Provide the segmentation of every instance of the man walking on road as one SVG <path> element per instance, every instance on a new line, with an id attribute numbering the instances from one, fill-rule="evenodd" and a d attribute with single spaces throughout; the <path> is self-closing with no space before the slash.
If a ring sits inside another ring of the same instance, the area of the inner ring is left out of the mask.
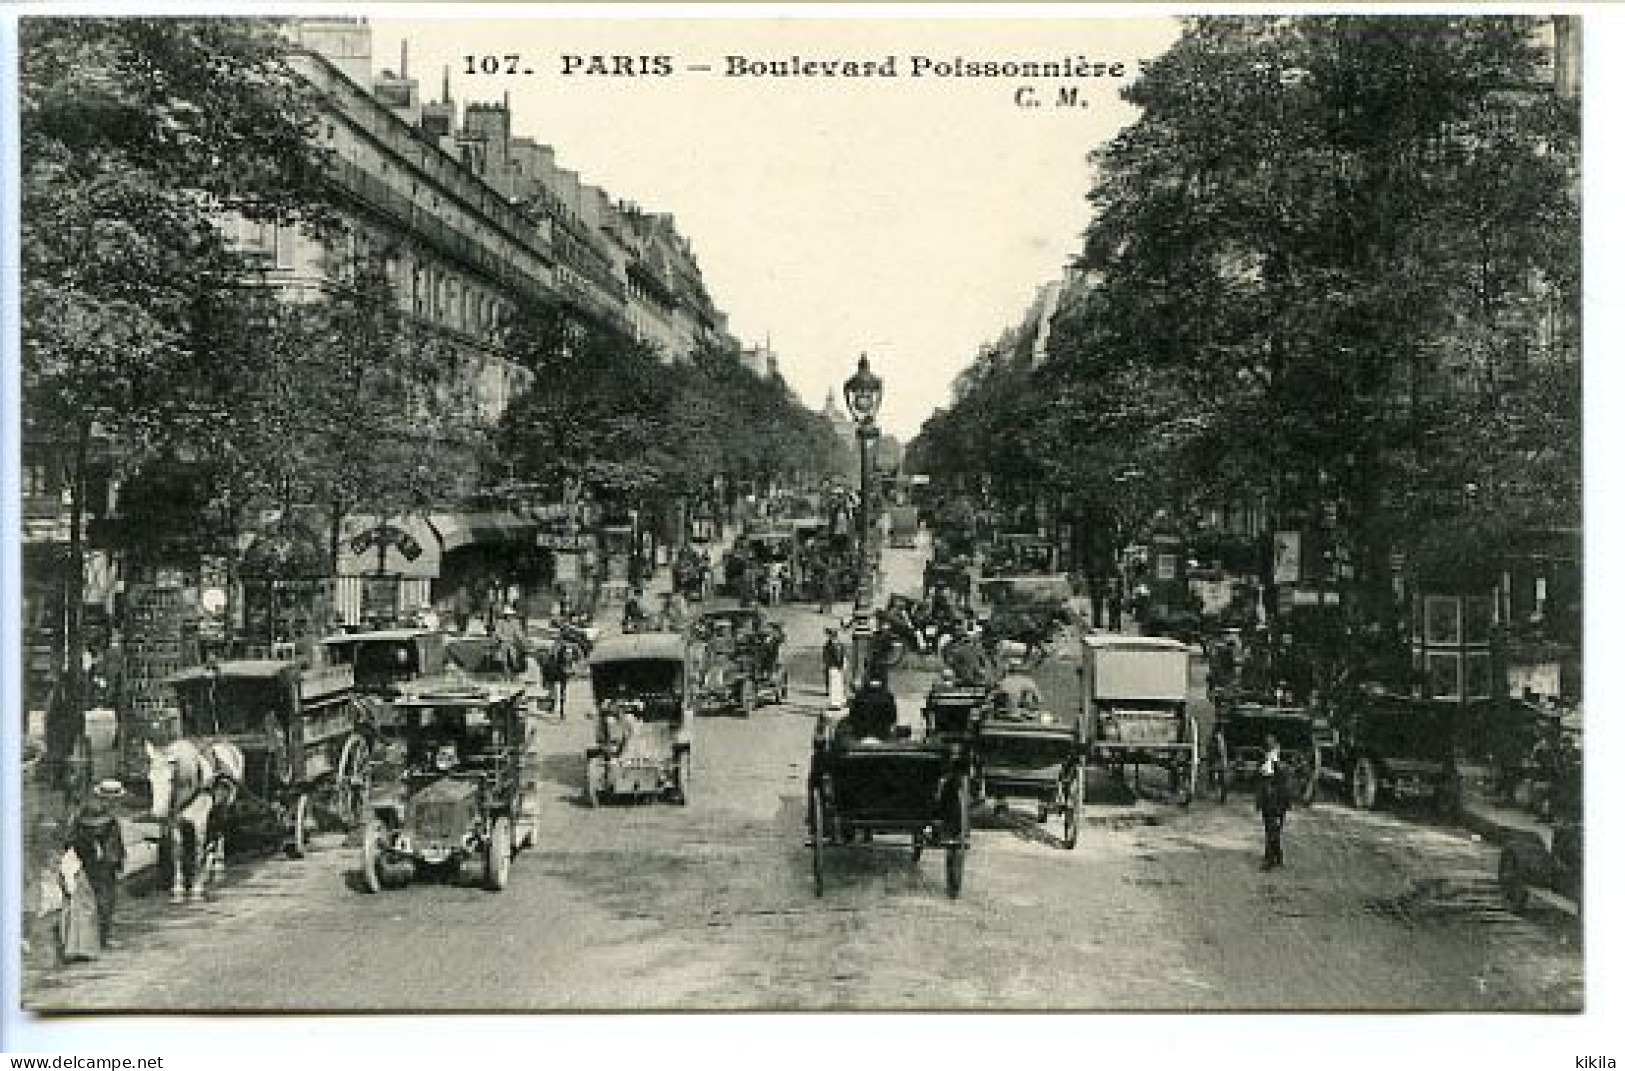
<path id="1" fill-rule="evenodd" d="M 1278 741 L 1272 735 L 1265 738 L 1265 755 L 1260 765 L 1258 777 L 1257 806 L 1262 816 L 1265 836 L 1265 849 L 1262 869 L 1267 870 L 1284 865 L 1281 840 L 1285 817 L 1290 807 L 1292 791 L 1290 768 L 1281 759 Z"/>

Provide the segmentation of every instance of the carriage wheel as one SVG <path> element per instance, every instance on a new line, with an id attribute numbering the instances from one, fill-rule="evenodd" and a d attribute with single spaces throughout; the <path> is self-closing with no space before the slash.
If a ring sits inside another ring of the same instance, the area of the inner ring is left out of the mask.
<path id="1" fill-rule="evenodd" d="M 949 845 L 947 849 L 946 870 L 947 891 L 950 898 L 958 898 L 962 887 L 966 852 L 968 848 L 969 830 L 968 797 L 968 786 L 962 777 L 958 782 L 954 793 L 955 797 L 950 806 L 950 827 L 947 832 Z"/>
<path id="2" fill-rule="evenodd" d="M 1370 758 L 1362 757 L 1356 761 L 1348 779 L 1352 806 L 1358 809 L 1372 809 L 1377 803 L 1379 792 L 1379 781 L 1375 764 Z"/>
<path id="3" fill-rule="evenodd" d="M 509 882 L 511 862 L 513 854 L 512 825 L 509 817 L 503 816 L 496 819 L 485 848 L 483 882 L 486 889 L 493 892 L 505 890 Z"/>
<path id="4" fill-rule="evenodd" d="M 824 872 L 825 826 L 824 799 L 822 787 L 815 787 L 809 792 L 808 805 L 808 821 L 813 853 L 813 872 L 815 896 L 822 896 L 824 891 Z"/>
<path id="5" fill-rule="evenodd" d="M 1084 766 L 1080 763 L 1075 767 L 1063 789 L 1063 847 L 1068 850 L 1074 849 L 1077 843 L 1085 790 L 1086 774 Z"/>
<path id="6" fill-rule="evenodd" d="M 380 844 L 383 834 L 382 826 L 376 821 L 369 823 L 363 834 L 361 853 L 361 877 L 366 891 L 376 894 L 383 890 L 384 885 L 380 869 L 381 863 L 381 853 Z"/>
<path id="7" fill-rule="evenodd" d="M 589 756 L 586 764 L 585 787 L 585 796 L 589 805 L 596 809 L 600 803 L 600 783 L 602 779 L 600 772 L 603 766 L 603 760 L 595 756 Z"/>
<path id="8" fill-rule="evenodd" d="M 370 746 L 364 737 L 356 735 L 346 740 L 335 775 L 333 790 L 333 810 L 347 828 L 353 828 L 365 820 L 367 800 L 370 794 L 371 770 Z"/>
<path id="9" fill-rule="evenodd" d="M 674 781 L 672 794 L 673 802 L 679 805 L 687 805 L 691 800 L 692 766 L 691 753 L 686 750 L 677 755 L 674 773 Z"/>
<path id="10" fill-rule="evenodd" d="M 306 856 L 309 846 L 309 824 L 311 820 L 309 795 L 300 791 L 291 809 L 292 815 L 285 851 L 290 858 L 300 859 Z"/>

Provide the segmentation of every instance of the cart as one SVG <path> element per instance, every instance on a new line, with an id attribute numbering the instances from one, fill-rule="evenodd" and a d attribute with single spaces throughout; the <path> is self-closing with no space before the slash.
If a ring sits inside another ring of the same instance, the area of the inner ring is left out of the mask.
<path id="1" fill-rule="evenodd" d="M 1258 702 L 1236 702 L 1219 707 L 1208 750 L 1206 784 L 1220 803 L 1225 802 L 1233 785 L 1256 778 L 1266 751 L 1266 737 L 1273 736 L 1279 745 L 1281 759 L 1291 767 L 1302 804 L 1312 803 L 1317 795 L 1320 772 L 1320 754 L 1313 712 L 1306 708 L 1271 705 Z"/>
<path id="2" fill-rule="evenodd" d="M 1037 800 L 1037 820 L 1044 824 L 1053 813 L 1061 816 L 1063 824 L 1062 846 L 1069 850 L 1075 848 L 1087 791 L 1084 742 L 1080 722 L 1065 722 L 1045 707 L 1036 685 L 1028 676 L 1005 677 L 994 690 L 990 703 L 976 727 L 972 760 L 974 797 L 979 801 L 992 801 L 1001 809 L 1009 799 Z"/>
<path id="3" fill-rule="evenodd" d="M 1136 783 L 1141 765 L 1155 765 L 1167 771 L 1171 791 L 1181 805 L 1189 804 L 1196 791 L 1200 764 L 1200 740 L 1196 718 L 1188 702 L 1190 653 L 1185 645 L 1169 639 L 1106 634 L 1084 636 L 1080 672 L 1083 729 L 1090 762 L 1108 768 L 1117 779 L 1126 781 L 1128 768 L 1134 768 Z"/>
<path id="4" fill-rule="evenodd" d="M 237 745 L 246 760 L 231 823 L 237 833 L 252 831 L 280 836 L 284 850 L 293 857 L 304 856 L 321 811 L 347 830 L 362 822 L 370 789 L 375 731 L 369 710 L 357 699 L 349 666 L 304 669 L 288 661 L 234 660 L 189 669 L 166 680 L 179 702 L 181 734 L 196 741 L 223 740 Z"/>

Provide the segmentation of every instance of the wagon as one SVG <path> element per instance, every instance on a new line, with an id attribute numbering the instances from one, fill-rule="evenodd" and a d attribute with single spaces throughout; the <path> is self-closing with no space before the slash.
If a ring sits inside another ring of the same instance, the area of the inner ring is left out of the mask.
<path id="1" fill-rule="evenodd" d="M 940 740 L 855 741 L 823 724 L 816 735 L 808 784 L 807 819 L 815 895 L 824 893 L 827 853 L 833 846 L 872 842 L 875 834 L 907 836 L 915 863 L 927 848 L 943 849 L 946 859 L 946 883 L 949 896 L 957 898 L 962 887 L 966 854 L 970 844 L 970 790 L 963 760 L 956 745 Z"/>
<path id="2" fill-rule="evenodd" d="M 600 644 L 589 662 L 596 717 L 596 742 L 586 750 L 585 798 L 592 807 L 612 797 L 643 799 L 662 797 L 683 805 L 689 802 L 692 794 L 692 696 L 688 645 L 682 634 L 642 633 L 610 637 Z"/>
<path id="3" fill-rule="evenodd" d="M 466 863 L 478 862 L 483 885 L 492 892 L 507 888 L 512 857 L 535 842 L 538 792 L 524 767 L 529 731 L 521 690 L 513 686 L 471 685 L 459 687 L 438 687 L 401 695 L 394 704 L 406 757 L 400 775 L 379 790 L 362 843 L 360 867 L 363 884 L 370 893 L 405 884 L 426 871 L 460 872 Z"/>
<path id="4" fill-rule="evenodd" d="M 320 810 L 347 829 L 362 821 L 371 783 L 371 758 L 376 735 L 370 712 L 356 697 L 351 669 L 342 665 L 309 670 L 282 660 L 232 660 L 189 669 L 165 680 L 179 702 L 181 734 L 194 740 L 227 740 L 241 749 L 246 764 L 231 822 L 238 833 L 252 829 L 281 836 L 283 849 L 297 858 L 305 853 Z"/>
<path id="5" fill-rule="evenodd" d="M 1302 803 L 1312 803 L 1316 796 L 1320 770 L 1320 756 L 1313 711 L 1305 708 L 1272 705 L 1256 702 L 1239 702 L 1220 707 L 1208 748 L 1206 784 L 1220 802 L 1226 801 L 1231 787 L 1239 782 L 1256 779 L 1265 753 L 1266 737 L 1273 736 L 1279 745 L 1282 760 L 1292 767 Z"/>
<path id="6" fill-rule="evenodd" d="M 1080 674 L 1083 729 L 1091 763 L 1106 767 L 1121 781 L 1132 766 L 1137 774 L 1141 765 L 1154 765 L 1166 770 L 1171 790 L 1181 804 L 1188 804 L 1195 794 L 1199 776 L 1200 740 L 1195 715 L 1188 702 L 1190 653 L 1185 645 L 1169 639 L 1105 634 L 1084 636 Z"/>
<path id="7" fill-rule="evenodd" d="M 1001 806 L 1009 799 L 1037 800 L 1039 822 L 1046 822 L 1052 813 L 1061 816 L 1063 824 L 1062 844 L 1068 850 L 1075 848 L 1086 791 L 1084 739 L 1079 721 L 1065 721 L 1045 707 L 1035 683 L 1028 677 L 1011 675 L 1000 681 L 975 731 L 972 764 L 974 798 Z"/>

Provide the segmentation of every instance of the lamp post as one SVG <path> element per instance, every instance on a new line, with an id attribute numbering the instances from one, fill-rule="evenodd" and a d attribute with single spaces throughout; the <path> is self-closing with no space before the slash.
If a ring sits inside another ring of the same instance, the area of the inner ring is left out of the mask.
<path id="1" fill-rule="evenodd" d="M 882 399 L 883 382 L 872 370 L 866 353 L 860 355 L 857 371 L 843 386 L 845 401 L 855 421 L 860 458 L 859 516 L 858 533 L 859 569 L 854 608 L 853 674 L 865 673 L 868 642 L 872 631 L 871 613 L 874 594 L 874 572 L 870 557 L 875 548 L 871 528 L 873 524 L 873 447 L 880 434 L 874 420 Z"/>

